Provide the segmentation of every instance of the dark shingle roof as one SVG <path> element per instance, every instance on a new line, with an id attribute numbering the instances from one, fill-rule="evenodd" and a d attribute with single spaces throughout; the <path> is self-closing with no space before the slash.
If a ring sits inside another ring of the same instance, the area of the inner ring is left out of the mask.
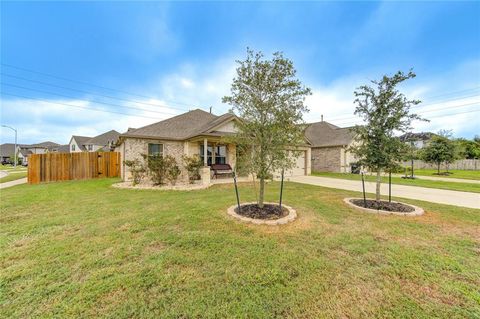
<path id="1" fill-rule="evenodd" d="M 53 152 L 64 153 L 69 153 L 70 151 L 70 145 L 68 144 L 64 145 L 60 145 L 52 150 Z"/>
<path id="2" fill-rule="evenodd" d="M 415 133 L 409 132 L 404 134 L 399 137 L 402 142 L 411 141 L 427 141 L 431 139 L 432 137 L 436 135 L 436 134 L 429 132 L 425 132 Z"/>
<path id="3" fill-rule="evenodd" d="M 5 157 L 13 156 L 15 152 L 15 144 L 13 143 L 5 143 L 0 145 L 0 156 Z"/>
<path id="4" fill-rule="evenodd" d="M 120 133 L 114 130 L 110 130 L 110 131 L 103 133 L 88 140 L 83 143 L 85 144 L 89 144 L 105 146 L 109 144 L 110 143 L 116 143 L 117 140 L 120 135 Z"/>
<path id="5" fill-rule="evenodd" d="M 35 147 L 46 148 L 51 149 L 51 148 L 59 146 L 60 144 L 49 141 L 47 141 L 43 142 L 29 145 L 26 145 L 26 147 Z"/>
<path id="6" fill-rule="evenodd" d="M 234 116 L 231 114 L 225 114 L 221 116 L 217 116 L 199 109 L 197 109 L 144 127 L 136 129 L 132 129 L 121 135 L 127 137 L 143 137 L 158 138 L 176 140 L 184 140 L 197 135 L 208 133 L 208 130 L 218 125 L 223 121 Z"/>
<path id="7" fill-rule="evenodd" d="M 305 135 L 308 140 L 311 144 L 311 147 L 322 147 L 333 146 L 348 145 L 352 142 L 354 138 L 354 134 L 349 127 L 345 128 L 341 128 L 334 125 L 330 123 L 324 121 L 308 124 L 308 125 L 305 131 Z"/>
<path id="8" fill-rule="evenodd" d="M 21 148 L 19 152 L 20 153 L 24 156 L 28 156 L 29 155 L 33 153 L 29 150 L 25 148 Z"/>
<path id="9" fill-rule="evenodd" d="M 75 139 L 76 142 L 82 151 L 84 151 L 87 149 L 84 146 L 85 142 L 92 138 L 92 137 L 83 136 L 79 136 L 73 135 L 72 138 Z"/>

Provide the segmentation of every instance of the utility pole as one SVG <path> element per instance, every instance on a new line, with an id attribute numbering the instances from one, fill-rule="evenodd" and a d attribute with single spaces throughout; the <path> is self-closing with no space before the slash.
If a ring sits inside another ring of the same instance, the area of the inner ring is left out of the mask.
<path id="1" fill-rule="evenodd" d="M 3 127 L 9 128 L 15 132 L 15 138 L 14 155 L 14 166 L 16 169 L 17 163 L 17 130 L 15 128 L 5 125 L 0 125 Z"/>

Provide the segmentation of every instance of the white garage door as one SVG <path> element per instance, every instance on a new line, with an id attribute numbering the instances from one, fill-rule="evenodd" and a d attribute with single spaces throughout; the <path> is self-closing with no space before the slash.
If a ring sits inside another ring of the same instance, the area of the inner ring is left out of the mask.
<path id="1" fill-rule="evenodd" d="M 299 155 L 295 159 L 295 166 L 292 170 L 285 171 L 285 176 L 296 176 L 305 175 L 305 151 L 303 151 L 298 154 L 298 152 L 295 154 L 291 154 L 291 156 Z"/>

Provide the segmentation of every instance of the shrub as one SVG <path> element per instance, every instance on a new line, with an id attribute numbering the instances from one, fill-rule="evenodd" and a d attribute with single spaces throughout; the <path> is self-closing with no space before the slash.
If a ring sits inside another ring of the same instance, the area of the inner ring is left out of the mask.
<path id="1" fill-rule="evenodd" d="M 146 173 L 146 170 L 144 165 L 137 159 L 133 160 L 125 160 L 124 163 L 129 168 L 133 178 L 133 184 L 134 186 L 140 183 L 144 177 Z"/>
<path id="2" fill-rule="evenodd" d="M 167 178 L 169 182 L 173 185 L 175 185 L 179 176 L 180 176 L 181 172 L 180 168 L 178 166 L 175 160 L 175 163 L 168 168 L 167 174 Z"/>
<path id="3" fill-rule="evenodd" d="M 174 157 L 167 155 L 168 156 L 156 155 L 152 156 L 142 155 L 145 159 L 147 163 L 148 170 L 152 180 L 155 185 L 164 185 L 167 180 L 174 186 L 181 172 Z"/>
<path id="4" fill-rule="evenodd" d="M 192 183 L 196 180 L 200 180 L 200 175 L 199 171 L 203 164 L 199 155 L 188 156 L 184 155 L 182 158 L 186 169 L 187 170 L 190 183 Z"/>

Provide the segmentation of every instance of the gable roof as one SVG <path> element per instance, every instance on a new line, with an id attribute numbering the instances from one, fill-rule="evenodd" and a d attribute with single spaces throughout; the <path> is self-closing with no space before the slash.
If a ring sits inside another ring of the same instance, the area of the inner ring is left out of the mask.
<path id="1" fill-rule="evenodd" d="M 120 136 L 125 137 L 142 137 L 175 140 L 184 140 L 199 135 L 215 135 L 209 131 L 222 123 L 236 117 L 232 114 L 224 114 L 220 116 L 217 116 L 199 109 L 196 109 L 191 111 L 184 113 L 162 121 L 136 129 L 131 129 Z"/>
<path id="2" fill-rule="evenodd" d="M 305 135 L 309 142 L 311 143 L 311 147 L 321 147 L 336 146 L 349 145 L 354 139 L 355 134 L 351 131 L 351 127 L 341 128 L 330 123 L 323 121 L 322 122 L 310 123 L 305 130 Z"/>
<path id="3" fill-rule="evenodd" d="M 49 150 L 51 150 L 59 146 L 60 144 L 54 142 L 48 141 L 43 142 L 29 145 L 25 145 L 22 147 L 29 148 L 45 148 Z"/>
<path id="4" fill-rule="evenodd" d="M 80 145 L 81 144 L 83 145 L 85 142 L 93 138 L 91 137 L 84 136 L 72 135 L 72 139 L 75 139 L 76 143 Z"/>
<path id="5" fill-rule="evenodd" d="M 120 133 L 114 130 L 109 130 L 111 131 L 106 132 L 94 137 L 89 139 L 82 144 L 90 144 L 104 146 L 108 144 L 110 143 L 108 142 L 116 143 L 117 140 L 120 135 Z"/>

